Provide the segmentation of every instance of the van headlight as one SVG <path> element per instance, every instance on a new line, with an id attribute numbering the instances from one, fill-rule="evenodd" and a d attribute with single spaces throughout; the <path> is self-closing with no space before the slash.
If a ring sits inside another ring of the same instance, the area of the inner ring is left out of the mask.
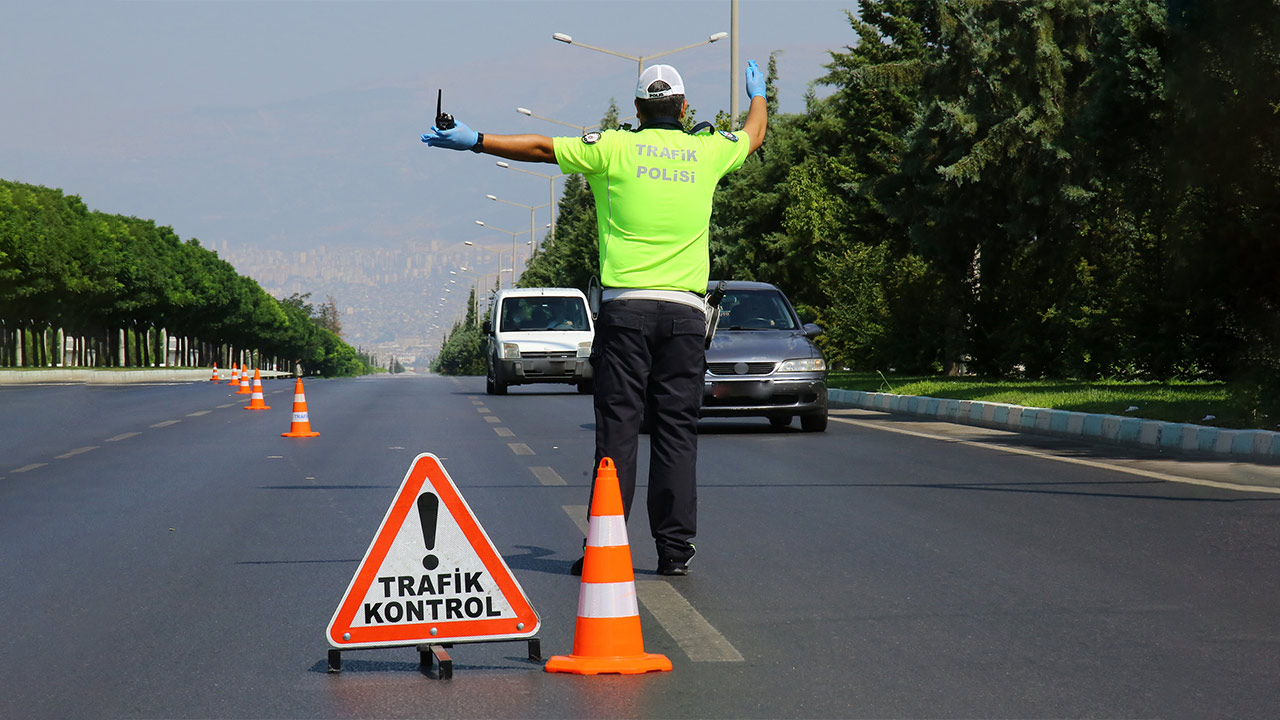
<path id="1" fill-rule="evenodd" d="M 826 370 L 825 362 L 823 358 L 800 358 L 798 359 L 789 359 L 781 363 L 778 368 L 777 372 L 817 372 Z"/>
<path id="2" fill-rule="evenodd" d="M 520 351 L 517 343 L 510 343 L 504 342 L 502 345 L 502 359 L 520 359 Z"/>
<path id="3" fill-rule="evenodd" d="M 592 345 L 592 341 L 585 341 L 579 343 L 577 347 L 576 358 L 587 358 L 590 356 Z"/>

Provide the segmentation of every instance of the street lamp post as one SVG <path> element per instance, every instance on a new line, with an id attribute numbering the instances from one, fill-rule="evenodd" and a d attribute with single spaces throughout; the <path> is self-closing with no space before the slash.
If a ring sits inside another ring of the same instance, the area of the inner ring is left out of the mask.
<path id="1" fill-rule="evenodd" d="M 518 107 L 516 112 L 530 117 L 561 125 L 579 130 L 584 135 L 590 130 L 598 128 L 603 130 L 609 128 L 603 128 L 600 124 L 596 124 L 583 126 L 577 125 L 537 114 L 526 108 Z M 627 121 L 637 119 L 635 115 L 620 119 L 620 121 Z"/>
<path id="2" fill-rule="evenodd" d="M 531 236 L 530 244 L 533 249 L 531 253 L 532 260 L 532 253 L 536 248 L 535 221 L 535 210 L 545 207 L 550 207 L 551 203 L 532 206 L 514 202 L 499 198 L 491 193 L 485 196 L 490 200 L 528 209 L 530 212 L 530 227 L 529 232 Z"/>
<path id="3" fill-rule="evenodd" d="M 464 241 L 464 245 L 492 251 L 498 253 L 499 281 L 500 285 L 500 273 L 511 271 L 511 287 L 515 288 L 515 259 L 516 245 L 515 236 L 523 233 L 524 231 L 514 232 L 500 229 L 486 224 L 482 221 L 476 220 L 475 224 L 485 227 L 489 229 L 498 230 L 512 235 L 512 244 L 513 253 L 510 268 L 502 268 L 501 256 L 503 251 L 499 250 L 494 250 L 485 246 L 476 244 L 471 241 Z"/>
<path id="4" fill-rule="evenodd" d="M 475 223 L 480 226 L 508 234 L 512 236 L 512 240 L 511 281 L 511 287 L 515 288 L 516 276 L 517 244 L 516 237 L 529 231 L 513 231 L 500 228 L 490 225 L 482 221 L 477 220 Z M 532 247 L 534 243 L 532 239 L 527 243 Z M 471 245 L 473 243 L 467 242 L 465 244 Z M 530 258 L 532 260 L 532 250 Z"/>
<path id="5" fill-rule="evenodd" d="M 461 272 L 476 279 L 473 289 L 475 293 L 476 313 L 476 326 L 479 327 L 482 323 L 481 318 L 483 314 L 480 308 L 480 304 L 484 295 L 487 299 L 488 292 L 486 278 L 491 275 L 496 273 L 489 273 L 481 274 L 469 271 L 464 267 L 460 267 L 457 271 L 450 270 L 450 275 L 455 275 Z M 498 274 L 500 280 L 500 271 Z"/>
<path id="6" fill-rule="evenodd" d="M 709 36 L 706 40 L 681 47 L 646 56 L 633 56 L 575 41 L 571 36 L 563 33 L 554 33 L 552 37 L 557 41 L 578 46 L 618 57 L 635 61 L 637 65 L 637 78 L 643 73 L 644 64 L 645 60 L 652 60 L 679 52 L 715 42 L 729 36 L 728 32 L 719 32 Z"/>
<path id="7" fill-rule="evenodd" d="M 554 237 L 555 217 L 555 212 L 554 183 L 556 179 L 568 176 L 564 173 L 553 175 L 531 171 L 518 167 L 513 166 L 504 161 L 499 161 L 495 163 L 499 167 L 543 178 L 549 180 L 549 205 L 550 225 L 551 233 Z"/>

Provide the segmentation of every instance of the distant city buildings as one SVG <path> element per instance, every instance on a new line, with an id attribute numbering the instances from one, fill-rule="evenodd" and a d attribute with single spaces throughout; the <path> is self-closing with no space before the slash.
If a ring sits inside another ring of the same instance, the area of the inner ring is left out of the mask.
<path id="1" fill-rule="evenodd" d="M 467 296 L 474 278 L 449 273 L 473 260 L 468 248 L 442 250 L 438 242 L 394 248 L 339 248 L 318 246 L 301 251 L 274 250 L 248 246 L 233 246 L 225 242 L 214 249 L 240 273 L 255 280 L 270 294 L 279 298 L 310 293 L 309 303 L 319 305 L 331 297 L 339 310 L 343 339 L 353 346 L 374 355 L 384 368 L 393 356 L 408 369 L 424 371 L 428 359 L 434 356 L 450 326 L 465 316 Z"/>

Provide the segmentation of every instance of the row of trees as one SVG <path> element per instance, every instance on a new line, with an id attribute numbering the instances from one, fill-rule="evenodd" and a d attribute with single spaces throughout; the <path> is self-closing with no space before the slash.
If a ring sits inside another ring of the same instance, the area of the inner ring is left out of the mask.
<path id="1" fill-rule="evenodd" d="M 103 367 L 179 364 L 227 366 L 233 362 L 329 375 L 348 375 L 369 372 L 371 360 L 340 340 L 337 312 L 331 301 L 315 308 L 304 294 L 278 301 L 194 239 L 182 242 L 172 229 L 148 220 L 90 211 L 78 197 L 47 188 L 0 180 L 0 366 L 81 365 Z"/>
<path id="2" fill-rule="evenodd" d="M 776 57 L 769 62 L 770 129 L 763 152 L 721 181 L 711 227 L 713 277 L 775 282 L 825 326 L 824 349 L 833 360 L 855 368 L 1033 377 L 1224 378 L 1248 389 L 1255 412 L 1280 413 L 1280 156 L 1280 2 L 1244 0 L 862 0 L 849 16 L 851 46 L 830 53 L 825 98 L 809 93 L 804 114 L 776 114 Z M 596 269 L 594 208 L 584 181 L 568 178 L 555 231 L 524 274 L 520 284 L 584 286 Z M 616 123 L 616 108 L 610 107 L 604 123 Z"/>
<path id="3" fill-rule="evenodd" d="M 488 310 L 481 311 L 474 287 L 468 297 L 467 312 L 463 320 L 454 324 L 442 341 L 441 348 L 428 367 L 432 372 L 448 375 L 483 375 L 486 371 L 485 358 L 487 339 L 482 332 L 481 323 L 489 318 Z"/>

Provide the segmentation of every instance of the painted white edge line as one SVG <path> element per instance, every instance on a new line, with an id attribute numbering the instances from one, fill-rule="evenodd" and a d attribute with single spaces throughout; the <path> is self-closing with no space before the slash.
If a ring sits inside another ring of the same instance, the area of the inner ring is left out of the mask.
<path id="1" fill-rule="evenodd" d="M 967 440 L 898 428 L 888 427 L 871 422 L 831 416 L 829 420 L 871 429 L 989 449 L 1014 454 L 1030 456 L 1060 462 L 1080 465 L 1166 481 L 1246 492 L 1280 495 L 1280 488 L 1236 484 L 1174 475 L 1124 466 L 1120 466 L 1079 458 L 1059 456 L 1036 450 L 1030 450 L 977 441 Z"/>

